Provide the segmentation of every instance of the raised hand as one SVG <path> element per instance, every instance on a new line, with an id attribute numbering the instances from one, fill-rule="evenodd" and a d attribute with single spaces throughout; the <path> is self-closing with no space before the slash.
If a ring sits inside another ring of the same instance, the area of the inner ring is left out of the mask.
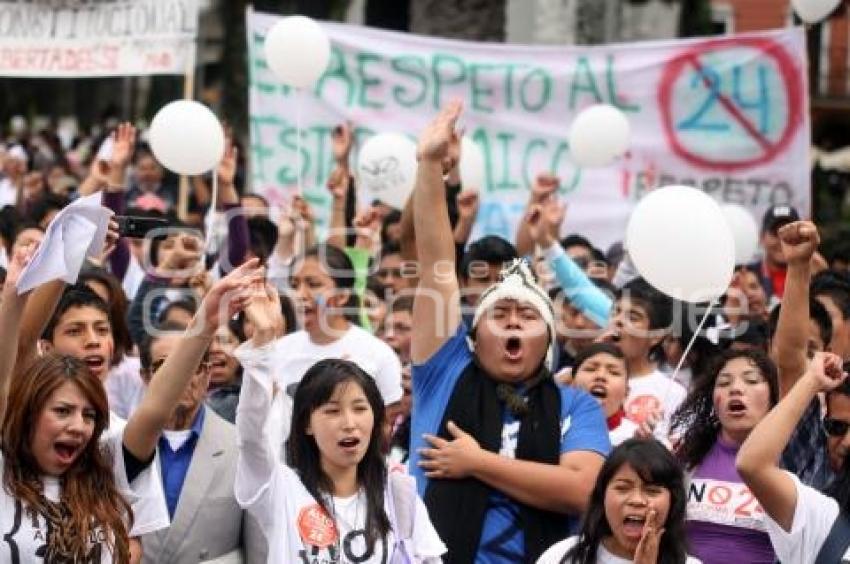
<path id="1" fill-rule="evenodd" d="M 454 99 L 445 106 L 431 123 L 427 125 L 420 135 L 417 150 L 417 158 L 420 160 L 435 161 L 440 163 L 449 156 L 450 145 L 456 135 L 455 127 L 462 110 L 462 102 Z"/>
<path id="2" fill-rule="evenodd" d="M 118 125 L 113 135 L 113 140 L 112 155 L 109 164 L 111 169 L 123 169 L 127 167 L 133 155 L 136 139 L 136 129 L 130 122 L 124 122 Z"/>
<path id="3" fill-rule="evenodd" d="M 347 168 L 337 167 L 332 170 L 332 171 L 327 180 L 327 187 L 332 196 L 335 201 L 340 201 L 344 202 L 350 183 L 350 176 Z"/>
<path id="4" fill-rule="evenodd" d="M 531 188 L 531 201 L 534 203 L 541 203 L 545 201 L 558 190 L 560 183 L 560 179 L 556 176 L 546 173 L 544 173 L 537 176 L 534 183 Z"/>
<path id="5" fill-rule="evenodd" d="M 476 216 L 479 208 L 480 200 L 478 192 L 473 190 L 466 190 L 459 193 L 456 198 L 458 215 L 460 219 L 473 220 Z"/>
<path id="6" fill-rule="evenodd" d="M 218 166 L 217 171 L 219 186 L 222 192 L 232 190 L 235 196 L 235 190 L 234 181 L 237 170 L 237 164 L 238 150 L 234 144 L 232 138 L 228 137 L 225 144 L 225 152 Z"/>
<path id="7" fill-rule="evenodd" d="M 554 242 L 554 238 L 544 216 L 544 208 L 539 204 L 534 204 L 528 210 L 523 220 L 534 243 L 545 249 L 551 246 Z"/>
<path id="8" fill-rule="evenodd" d="M 198 266 L 202 268 L 201 262 L 202 244 L 199 238 L 191 234 L 184 232 L 169 236 L 160 246 L 158 269 L 162 276 L 168 277 L 179 276 L 191 276 L 197 273 Z"/>
<path id="9" fill-rule="evenodd" d="M 353 222 L 356 235 L 355 247 L 372 251 L 380 235 L 381 221 L 381 216 L 379 211 L 374 206 L 358 213 Z"/>
<path id="10" fill-rule="evenodd" d="M 454 186 L 461 183 L 459 166 L 462 152 L 462 139 L 464 131 L 463 127 L 453 132 L 449 143 L 448 154 L 443 161 L 443 172 L 448 175 L 448 182 Z"/>
<path id="11" fill-rule="evenodd" d="M 804 377 L 809 378 L 817 386 L 818 391 L 825 392 L 832 391 L 842 384 L 848 375 L 844 372 L 842 364 L 842 358 L 835 354 L 824 352 L 817 352 L 809 364 Z"/>
<path id="12" fill-rule="evenodd" d="M 7 267 L 6 278 L 4 284 L 4 292 L 7 289 L 13 293 L 16 293 L 16 286 L 21 274 L 29 263 L 38 248 L 38 243 L 32 242 L 24 246 L 16 248 L 14 253 Z"/>
<path id="13" fill-rule="evenodd" d="M 543 202 L 542 207 L 543 218 L 546 224 L 552 233 L 556 234 L 560 232 L 560 228 L 566 216 L 567 205 L 559 199 L 553 194 Z"/>
<path id="14" fill-rule="evenodd" d="M 780 228 L 777 233 L 781 246 L 783 254 L 789 264 L 809 264 L 820 242 L 818 231 L 814 223 L 807 221 L 796 221 Z"/>
<path id="15" fill-rule="evenodd" d="M 307 201 L 302 197 L 297 195 L 293 197 L 290 211 L 292 219 L 299 227 L 303 227 L 311 225 L 314 223 L 314 215 L 311 207 Z"/>
<path id="16" fill-rule="evenodd" d="M 114 219 L 110 219 L 107 229 L 105 242 L 103 250 L 101 254 L 96 260 L 102 265 L 106 260 L 116 249 L 120 238 L 119 229 L 119 225 Z"/>
<path id="17" fill-rule="evenodd" d="M 204 298 L 195 317 L 196 321 L 201 324 L 201 330 L 210 335 L 214 333 L 221 323 L 229 319 L 249 305 L 252 297 L 251 289 L 255 283 L 263 281 L 264 271 L 259 267 L 259 259 L 253 257 L 231 272 L 212 286 Z"/>
<path id="18" fill-rule="evenodd" d="M 250 303 L 245 309 L 245 314 L 252 323 L 254 330 L 252 342 L 255 347 L 260 347 L 264 345 L 283 334 L 285 324 L 281 311 L 280 297 L 275 288 L 260 279 L 251 286 Z"/>
<path id="19" fill-rule="evenodd" d="M 353 141 L 353 135 L 351 123 L 347 122 L 339 125 L 334 128 L 331 133 L 332 149 L 334 159 L 337 165 L 347 170 L 349 157 Z"/>

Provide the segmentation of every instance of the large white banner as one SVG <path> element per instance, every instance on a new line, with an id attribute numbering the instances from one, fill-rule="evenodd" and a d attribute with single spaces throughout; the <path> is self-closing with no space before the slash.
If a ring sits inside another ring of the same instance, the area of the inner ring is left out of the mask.
<path id="1" fill-rule="evenodd" d="M 354 123 L 358 145 L 375 132 L 396 131 L 414 138 L 440 107 L 455 96 L 464 99 L 463 126 L 484 151 L 487 173 L 475 235 L 498 234 L 511 240 L 528 197 L 528 189 L 538 172 L 553 172 L 561 178 L 561 196 L 569 206 L 563 232 L 583 232 L 601 247 L 623 238 L 627 217 L 639 198 L 653 188 L 673 184 L 694 184 L 721 202 L 742 203 L 758 217 L 772 204 L 791 203 L 806 215 L 810 209 L 809 125 L 804 31 L 800 28 L 734 36 L 592 47 L 551 46 L 539 47 L 454 41 L 338 24 L 322 24 L 332 39 L 331 65 L 311 89 L 299 93 L 280 84 L 265 65 L 262 40 L 277 17 L 249 12 L 250 96 L 253 189 L 280 205 L 294 192 L 300 177 L 306 198 L 326 214 L 330 199 L 323 185 L 332 166 L 330 131 L 345 119 Z M 632 128 L 631 152 L 613 165 L 602 169 L 581 169 L 571 162 L 566 132 L 579 110 L 597 103 L 614 104 L 627 114 Z M 301 148 L 300 171 L 295 153 Z"/>
<path id="2" fill-rule="evenodd" d="M 48 78 L 172 74 L 184 74 L 193 57 L 198 24 L 198 0 L 81 0 L 76 2 L 24 1 L 0 1 L 0 77 L 44 77 Z"/>

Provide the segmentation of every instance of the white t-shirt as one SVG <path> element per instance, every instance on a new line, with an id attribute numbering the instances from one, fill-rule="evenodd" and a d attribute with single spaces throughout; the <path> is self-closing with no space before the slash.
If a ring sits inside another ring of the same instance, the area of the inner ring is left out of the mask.
<path id="1" fill-rule="evenodd" d="M 365 497 L 362 493 L 347 499 L 331 498 L 326 503 L 334 510 L 337 527 L 303 485 L 296 473 L 280 461 L 273 449 L 269 427 L 273 424 L 268 416 L 271 408 L 272 394 L 271 370 L 274 344 L 257 349 L 248 341 L 234 352 L 243 367 L 243 381 L 236 420 L 239 449 L 235 488 L 236 499 L 257 521 L 270 543 L 268 563 L 292 564 L 298 562 L 337 562 L 341 564 L 379 564 L 390 562 L 394 545 L 393 532 L 376 542 L 371 555 L 367 554 L 363 532 L 366 516 Z M 446 549 L 432 525 L 423 502 L 416 496 L 415 516 L 411 542 L 414 554 L 423 564 L 439 563 Z M 385 495 L 385 507 L 390 501 Z M 340 560 L 333 560 L 338 553 Z"/>
<path id="2" fill-rule="evenodd" d="M 141 402 L 145 392 L 145 386 L 140 373 L 141 368 L 139 357 L 126 355 L 121 363 L 110 369 L 104 384 L 108 397 L 110 410 L 126 420 Z"/>
<path id="3" fill-rule="evenodd" d="M 14 184 L 8 177 L 0 178 L 0 208 L 7 206 L 15 206 L 17 199 L 17 188 Z"/>
<path id="4" fill-rule="evenodd" d="M 835 500 L 800 482 L 796 475 L 786 472 L 793 480 L 796 490 L 797 500 L 790 532 L 786 531 L 765 513 L 764 522 L 778 560 L 784 563 L 803 564 L 814 563 L 822 546 L 839 514 L 839 506 Z M 841 563 L 850 563 L 850 549 L 842 557 Z"/>
<path id="5" fill-rule="evenodd" d="M 0 562 L 11 564 L 30 564 L 53 561 L 57 558 L 47 553 L 48 521 L 43 515 L 30 512 L 19 500 L 8 495 L 4 488 L 0 488 L 0 534 L 2 538 L 0 545 Z M 106 533 L 99 529 L 91 532 L 88 549 L 87 562 L 106 564 L 114 562 L 107 540 Z M 42 480 L 45 496 L 49 501 L 59 502 L 61 491 L 60 479 L 46 475 Z M 4 470 L 3 460 L 0 456 L 0 473 Z"/>
<path id="6" fill-rule="evenodd" d="M 663 415 L 654 430 L 654 436 L 662 442 L 668 439 L 672 416 L 684 400 L 687 394 L 685 388 L 657 369 L 647 376 L 629 376 L 628 381 L 629 391 L 625 404 L 625 412 L 627 417 L 639 425 L 645 421 L 649 415 L 660 409 Z"/>
<path id="7" fill-rule="evenodd" d="M 612 447 L 614 447 L 629 439 L 634 437 L 635 433 L 639 427 L 636 423 L 625 417 L 623 417 L 619 425 L 614 429 L 609 430 L 609 437 Z"/>
<path id="8" fill-rule="evenodd" d="M 110 424 L 101 437 L 101 443 L 107 447 L 112 457 L 112 466 L 118 490 L 131 506 L 134 516 L 134 524 L 130 532 L 131 537 L 141 536 L 170 526 L 170 521 L 162 485 L 159 456 L 156 454 L 153 461 L 129 484 L 127 478 L 123 453 L 123 432 L 127 422 L 110 411 Z"/>
<path id="9" fill-rule="evenodd" d="M 575 546 L 579 538 L 578 536 L 573 536 L 557 543 L 552 546 L 537 560 L 537 564 L 560 564 L 561 560 L 568 550 Z M 622 558 L 613 554 L 600 544 L 597 551 L 595 560 L 596 564 L 631 564 L 632 560 Z M 688 564 L 701 564 L 701 561 L 688 555 L 686 562 Z"/>
<path id="10" fill-rule="evenodd" d="M 143 282 L 145 275 L 145 271 L 135 256 L 131 252 L 129 263 L 122 282 L 122 286 L 128 299 L 132 301 L 135 297 L 142 282 Z"/>
<path id="11" fill-rule="evenodd" d="M 100 443 L 111 456 L 113 473 L 117 490 L 131 505 L 135 515 L 135 524 L 129 536 L 139 536 L 168 526 L 168 516 L 163 494 L 158 482 L 159 476 L 153 472 L 158 466 L 158 460 L 154 462 L 135 479 L 132 486 L 128 483 L 124 465 L 122 443 L 123 420 L 111 414 L 109 428 L 101 435 Z M 51 556 L 45 553 L 47 538 L 47 521 L 43 516 L 29 512 L 18 500 L 8 495 L 4 487 L 0 489 L 0 562 L 12 564 L 25 564 L 52 561 Z M 90 549 L 88 562 L 105 564 L 113 562 L 113 556 L 109 550 L 105 532 L 97 529 L 90 536 Z M 45 496 L 52 501 L 60 501 L 61 485 L 59 478 L 46 476 L 42 478 Z M 156 498 L 161 500 L 163 513 L 157 514 Z M 3 460 L 0 455 L 0 477 L 4 469 Z"/>
<path id="12" fill-rule="evenodd" d="M 294 388 L 310 367 L 320 360 L 334 358 L 352 361 L 374 378 L 386 406 L 401 400 L 403 393 L 401 385 L 401 364 L 393 350 L 384 342 L 357 326 L 352 325 L 341 338 L 329 344 L 321 345 L 311 341 L 306 331 L 301 330 L 283 337 L 275 343 L 273 353 L 274 381 L 279 389 L 287 393 L 276 394 L 271 416 L 277 423 L 276 427 L 279 431 L 281 445 L 288 440 Z"/>
<path id="13" fill-rule="evenodd" d="M 284 387 L 299 382 L 308 369 L 321 359 L 335 358 L 352 361 L 375 379 L 384 401 L 387 405 L 400 401 L 403 394 L 401 386 L 401 364 L 396 354 L 387 344 L 356 325 L 351 325 L 342 337 L 331 343 L 322 345 L 311 341 L 306 331 L 299 331 L 285 336 L 277 341 L 274 354 L 275 380 Z"/>

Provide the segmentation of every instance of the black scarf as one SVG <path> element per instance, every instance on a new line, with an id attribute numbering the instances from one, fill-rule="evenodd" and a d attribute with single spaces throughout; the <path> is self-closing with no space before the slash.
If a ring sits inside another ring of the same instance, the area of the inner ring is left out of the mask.
<path id="1" fill-rule="evenodd" d="M 523 402 L 510 385 L 500 383 L 489 377 L 474 360 L 465 370 L 456 384 L 439 429 L 438 436 L 451 441 L 452 437 L 446 427 L 448 421 L 453 421 L 459 428 L 473 436 L 482 448 L 492 452 L 499 452 L 503 425 L 503 403 L 509 407 L 520 421 L 516 458 L 550 464 L 558 464 L 560 457 L 560 394 L 548 370 L 542 367 L 535 378 L 531 380 L 526 396 L 528 402 Z M 471 564 L 474 560 L 479 544 L 491 489 L 487 484 L 472 478 L 457 480 L 430 480 L 424 499 L 435 528 L 449 549 L 444 559 L 445 564 Z M 536 509 L 515 501 L 520 508 L 521 527 L 525 538 L 525 562 L 533 564 L 548 547 L 568 535 L 567 515 Z"/>

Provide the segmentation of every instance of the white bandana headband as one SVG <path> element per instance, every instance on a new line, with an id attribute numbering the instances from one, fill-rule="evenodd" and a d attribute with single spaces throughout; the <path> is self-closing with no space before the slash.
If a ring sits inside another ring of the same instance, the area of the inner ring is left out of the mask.
<path id="1" fill-rule="evenodd" d="M 551 372 L 553 360 L 553 349 L 556 337 L 554 311 L 552 303 L 548 295 L 537 283 L 526 261 L 522 259 L 516 259 L 500 273 L 501 280 L 485 290 L 482 294 L 474 314 L 471 330 L 475 328 L 483 315 L 499 301 L 504 300 L 512 300 L 529 304 L 537 310 L 547 325 L 550 339 L 550 345 L 546 357 L 546 366 Z"/>

